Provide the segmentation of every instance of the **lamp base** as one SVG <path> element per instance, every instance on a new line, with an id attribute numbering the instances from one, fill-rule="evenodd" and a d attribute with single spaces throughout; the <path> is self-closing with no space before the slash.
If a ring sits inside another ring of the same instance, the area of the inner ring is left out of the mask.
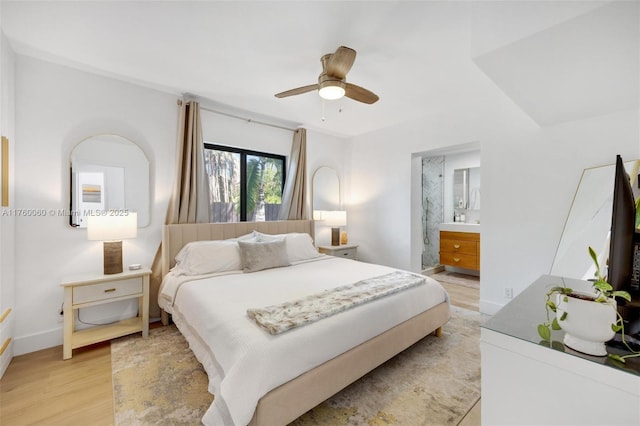
<path id="1" fill-rule="evenodd" d="M 106 275 L 111 274 L 122 273 L 123 272 L 122 259 L 122 241 L 105 241 L 103 247 L 103 253 L 104 257 L 103 261 L 104 273 Z"/>
<path id="2" fill-rule="evenodd" d="M 341 245 L 345 245 L 348 244 L 348 236 L 346 231 L 342 231 L 340 234 L 340 243 Z"/>
<path id="3" fill-rule="evenodd" d="M 331 229 L 331 245 L 334 246 L 339 246 L 340 244 L 340 228 L 336 227 L 332 228 Z"/>

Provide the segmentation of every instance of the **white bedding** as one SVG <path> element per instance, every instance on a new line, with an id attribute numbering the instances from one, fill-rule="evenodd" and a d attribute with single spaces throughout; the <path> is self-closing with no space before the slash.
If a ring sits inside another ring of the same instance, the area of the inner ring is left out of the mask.
<path id="1" fill-rule="evenodd" d="M 425 284 L 388 296 L 278 335 L 271 335 L 256 325 L 246 314 L 247 308 L 266 306 L 314 294 L 326 289 L 393 272 L 392 268 L 328 256 L 286 267 L 270 269 L 254 273 L 229 272 L 203 278 L 167 275 L 161 289 L 159 301 L 162 308 L 173 314 L 174 321 L 189 343 L 191 348 L 209 375 L 209 391 L 215 395 L 214 401 L 202 420 L 207 425 L 245 425 L 249 423 L 259 400 L 267 392 L 359 344 L 430 308 L 448 300 L 447 294 L 437 282 L 429 278 Z"/>

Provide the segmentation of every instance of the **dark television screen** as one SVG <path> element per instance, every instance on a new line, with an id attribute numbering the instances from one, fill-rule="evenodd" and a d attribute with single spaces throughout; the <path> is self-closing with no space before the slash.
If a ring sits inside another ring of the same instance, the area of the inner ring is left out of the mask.
<path id="1" fill-rule="evenodd" d="M 608 282 L 617 290 L 627 290 L 631 280 L 633 255 L 633 241 L 635 229 L 635 204 L 633 192 L 628 175 L 625 170 L 622 158 L 618 154 L 616 162 L 612 219 L 608 268 Z"/>

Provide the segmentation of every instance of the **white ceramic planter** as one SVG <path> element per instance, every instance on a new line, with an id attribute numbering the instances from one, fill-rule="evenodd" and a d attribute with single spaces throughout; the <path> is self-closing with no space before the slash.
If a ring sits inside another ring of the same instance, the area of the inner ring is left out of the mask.
<path id="1" fill-rule="evenodd" d="M 617 321 L 616 308 L 616 301 L 610 298 L 609 303 L 600 303 L 568 296 L 566 302 L 564 295 L 558 294 L 556 301 L 558 322 L 565 332 L 564 344 L 573 349 L 590 355 L 603 356 L 607 355 L 605 343 L 613 338 L 615 334 L 611 327 Z M 593 294 L 575 291 L 581 295 L 590 296 Z M 561 321 L 564 312 L 568 313 L 566 319 Z"/>

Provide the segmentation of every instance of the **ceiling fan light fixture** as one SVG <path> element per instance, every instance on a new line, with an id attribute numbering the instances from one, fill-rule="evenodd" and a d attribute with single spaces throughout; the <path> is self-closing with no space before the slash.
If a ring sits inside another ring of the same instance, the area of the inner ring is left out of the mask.
<path id="1" fill-rule="evenodd" d="M 328 100 L 336 100 L 341 98 L 345 95 L 345 91 L 344 84 L 340 81 L 325 81 L 319 89 L 319 94 L 323 99 Z"/>

